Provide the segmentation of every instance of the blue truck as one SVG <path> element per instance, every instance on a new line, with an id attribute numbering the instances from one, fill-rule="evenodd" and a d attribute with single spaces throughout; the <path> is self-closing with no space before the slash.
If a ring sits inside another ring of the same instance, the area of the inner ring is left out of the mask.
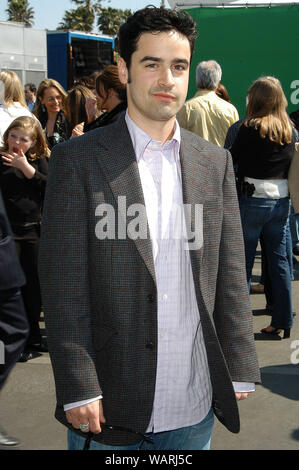
<path id="1" fill-rule="evenodd" d="M 66 90 L 71 88 L 76 81 L 84 76 L 89 76 L 94 72 L 100 71 L 103 67 L 115 62 L 114 53 L 114 39 L 108 36 L 90 33 L 67 30 L 59 31 L 47 31 L 47 38 L 48 77 L 57 80 Z"/>

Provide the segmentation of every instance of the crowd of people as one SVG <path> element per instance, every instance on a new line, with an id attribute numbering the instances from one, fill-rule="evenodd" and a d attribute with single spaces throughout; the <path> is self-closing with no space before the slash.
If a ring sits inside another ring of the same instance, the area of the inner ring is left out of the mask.
<path id="1" fill-rule="evenodd" d="M 240 211 L 244 240 L 247 278 L 249 291 L 266 293 L 266 309 L 272 316 L 271 324 L 262 329 L 262 333 L 277 335 L 283 329 L 285 338 L 289 338 L 293 320 L 292 295 L 291 282 L 294 278 L 292 265 L 297 262 L 295 257 L 298 253 L 299 240 L 298 235 L 298 221 L 289 197 L 288 175 L 295 148 L 295 142 L 299 140 L 299 130 L 296 111 L 289 116 L 286 111 L 288 103 L 278 78 L 268 76 L 258 78 L 248 90 L 247 100 L 246 117 L 239 120 L 238 112 L 231 103 L 226 88 L 221 84 L 222 70 L 218 63 L 212 60 L 198 64 L 196 71 L 196 81 L 198 89 L 195 97 L 186 102 L 179 112 L 177 117 L 181 126 L 220 146 L 230 150 L 233 160 L 240 205 Z M 252 270 L 259 240 L 261 245 L 262 259 L 261 289 L 251 285 Z M 294 230 L 290 231 L 290 219 Z"/>
<path id="2" fill-rule="evenodd" d="M 119 82 L 116 65 L 110 65 L 92 82 L 82 80 L 67 92 L 63 88 L 56 80 L 48 78 L 43 80 L 38 87 L 31 83 L 26 84 L 24 88 L 17 74 L 12 71 L 4 71 L 0 73 L 0 79 L 4 87 L 4 100 L 0 108 L 0 185 L 6 209 L 13 233 L 21 265 L 26 277 L 26 284 L 21 288 L 30 329 L 30 333 L 24 350 L 18 360 L 22 363 L 35 357 L 35 352 L 48 352 L 46 341 L 40 333 L 39 322 L 42 308 L 38 275 L 38 260 L 40 233 L 40 226 L 42 219 L 42 209 L 48 171 L 48 164 L 51 151 L 54 146 L 68 139 L 79 136 L 88 131 L 112 123 L 126 107 L 126 95 L 125 86 Z"/>
<path id="3" fill-rule="evenodd" d="M 160 100 L 165 109 L 180 101 L 171 94 L 175 77 L 186 72 L 186 63 L 189 63 L 189 44 L 192 52 L 194 43 L 194 33 L 186 31 L 195 27 L 185 19 L 181 25 L 176 18 L 178 13 L 169 13 L 166 27 L 160 17 L 161 9 L 146 9 L 146 14 L 154 17 L 149 29 L 148 25 L 139 31 L 132 33 L 136 27 L 135 20 L 129 20 L 122 29 L 121 58 L 118 65 L 109 65 L 92 80 L 82 80 L 67 91 L 53 78 L 44 79 L 38 86 L 29 82 L 23 87 L 19 78 L 12 70 L 0 72 L 0 81 L 4 86 L 4 102 L 0 105 L 0 187 L 20 264 L 27 282 L 18 285 L 29 325 L 29 332 L 20 346 L 18 360 L 24 363 L 33 358 L 37 352 L 48 352 L 47 340 L 43 338 L 39 327 L 40 315 L 44 305 L 52 313 L 52 304 L 56 295 L 52 289 L 54 284 L 54 255 L 52 247 L 56 243 L 70 220 L 77 232 L 72 235 L 79 239 L 81 236 L 81 243 L 86 242 L 86 228 L 77 221 L 79 215 L 72 212 L 79 202 L 75 200 L 82 190 L 77 180 L 78 175 L 71 179 L 71 172 L 76 171 L 66 167 L 70 164 L 67 153 L 71 155 L 72 152 L 81 165 L 81 155 L 90 149 L 95 135 L 100 136 L 98 145 L 105 149 L 105 143 L 100 143 L 110 139 L 111 145 L 113 140 L 122 139 L 123 153 L 130 153 L 132 144 L 126 150 L 128 131 L 125 136 L 124 118 L 136 153 L 147 210 L 150 204 L 154 219 L 161 208 L 156 207 L 154 199 L 162 204 L 165 218 L 164 197 L 173 190 L 173 202 L 181 199 L 175 174 L 181 170 L 169 170 L 167 180 L 162 177 L 163 185 L 150 195 L 150 173 L 152 172 L 155 189 L 161 180 L 161 175 L 165 177 L 163 164 L 160 168 L 153 168 L 150 165 L 159 143 L 170 156 L 174 150 L 167 150 L 168 141 L 172 141 L 161 129 L 169 122 L 174 124 L 173 116 L 159 114 L 160 108 L 155 103 Z M 296 251 L 299 240 L 294 238 L 294 233 L 298 234 L 298 225 L 296 230 L 290 231 L 290 216 L 292 207 L 289 199 L 288 174 L 295 148 L 295 142 L 298 141 L 298 119 L 293 121 L 286 110 L 288 104 L 279 80 L 274 77 L 260 77 L 249 87 L 246 115 L 240 120 L 237 110 L 230 100 L 228 92 L 222 82 L 222 67 L 214 60 L 199 63 L 196 70 L 197 93 L 193 99 L 183 101 L 174 114 L 178 117 L 174 129 L 181 128 L 184 141 L 192 141 L 189 133 L 184 134 L 183 128 L 211 143 L 206 146 L 206 154 L 214 154 L 213 163 L 208 164 L 215 165 L 213 191 L 217 191 L 218 177 L 221 174 L 221 184 L 227 177 L 222 164 L 231 152 L 245 247 L 244 274 L 246 270 L 248 294 L 251 287 L 252 268 L 259 240 L 263 251 L 263 282 L 267 305 L 272 315 L 272 322 L 261 330 L 266 335 L 279 335 L 282 329 L 286 338 L 289 338 L 293 324 L 292 289 L 293 249 Z M 114 247 L 103 243 L 108 251 L 93 252 L 99 256 L 98 263 L 107 263 L 108 257 L 114 256 L 119 258 L 117 266 L 109 257 L 112 272 L 100 272 L 92 265 L 97 263 L 95 257 L 89 261 L 81 256 L 82 247 L 61 246 L 56 251 L 60 256 L 57 267 L 61 263 L 63 273 L 63 256 L 68 256 L 69 267 L 73 266 L 76 272 L 68 274 L 75 284 L 69 289 L 76 291 L 76 278 L 82 279 L 82 285 L 77 287 L 76 297 L 80 306 L 87 277 L 96 277 L 111 294 L 116 296 L 115 307 L 110 307 L 113 310 L 122 307 L 117 290 L 123 293 L 123 298 L 134 281 L 142 290 L 146 284 L 152 285 L 143 270 L 145 265 L 138 267 L 138 279 L 127 272 L 119 264 L 123 255 L 125 265 L 137 263 L 136 254 L 124 243 Z M 186 292 L 180 299 L 184 308 L 191 308 L 190 322 L 196 323 L 196 304 L 194 288 L 187 285 L 191 283 L 189 259 L 183 257 L 179 247 L 173 248 L 182 261 L 183 268 L 180 269 L 174 264 L 168 269 L 161 259 L 154 259 L 157 282 L 163 284 L 163 290 L 169 283 L 176 285 L 186 284 Z M 159 77 L 149 93 L 156 101 L 145 101 L 143 86 L 147 86 L 145 72 L 138 72 L 140 65 L 136 65 L 135 55 L 144 51 L 144 56 L 140 62 L 146 64 L 153 76 L 173 52 L 173 62 L 178 61 L 180 64 L 171 64 L 173 79 L 169 79 L 169 74 Z M 44 223 L 44 199 L 47 186 L 49 183 L 42 255 L 43 290 L 49 292 L 44 298 L 41 295 L 38 262 L 40 252 L 40 235 Z M 204 226 L 204 251 L 206 245 L 205 266 L 209 260 L 214 266 L 216 258 L 219 259 L 219 272 L 222 271 L 220 264 L 223 263 L 223 272 L 231 253 L 224 256 L 224 252 L 208 258 L 212 246 L 207 239 L 210 237 Z M 221 304 L 229 303 L 229 294 L 216 294 L 214 319 L 225 350 L 225 334 L 221 329 L 221 314 L 216 312 Z M 68 425 L 84 434 L 90 424 L 65 407 Z M 113 189 L 121 175 L 128 170 L 119 154 L 114 157 L 120 161 L 111 163 L 111 182 Z M 206 387 L 209 391 L 208 366 L 212 382 L 217 371 L 199 354 L 197 359 L 202 362 L 203 376 L 197 378 L 206 381 Z M 54 157 L 51 181 L 48 183 L 49 163 L 54 153 L 65 152 L 65 169 L 60 159 Z M 103 441 L 111 445 L 114 441 L 123 444 L 134 441 L 134 439 L 120 438 L 119 430 L 115 431 L 115 439 L 108 437 Z M 214 226 L 220 227 L 219 221 L 211 220 L 211 231 L 222 241 L 222 237 L 238 236 L 233 233 L 218 234 Z M 81 401 L 79 393 L 65 393 L 65 404 Z M 61 285 L 56 284 L 58 303 L 61 293 L 58 291 L 66 289 L 70 282 L 60 276 Z M 62 185 L 73 186 L 73 202 L 67 201 Z M 128 313 L 119 321 L 118 328 L 125 329 L 124 320 L 131 324 L 131 334 L 133 334 L 133 322 Z M 209 393 L 203 399 L 206 404 L 197 417 L 206 417 L 209 408 Z M 76 259 L 71 259 L 72 254 L 79 257 L 83 267 L 90 261 L 90 272 L 81 271 Z M 158 242 L 159 250 L 165 254 L 165 259 L 172 257 L 170 248 Z M 147 294 L 145 310 L 154 306 L 156 301 L 153 294 Z M 82 331 L 86 328 L 83 309 L 77 312 Z M 204 320 L 204 314 L 201 310 L 204 335 L 210 334 L 210 324 Z M 49 321 L 49 329 L 53 342 L 53 330 L 51 331 L 53 318 L 63 315 L 63 307 Z M 106 186 L 94 181 L 94 191 L 107 192 Z M 135 34 L 135 45 L 130 52 L 126 51 L 125 40 L 129 43 Z M 104 394 L 115 386 L 103 378 Z M 90 296 L 90 303 L 104 305 L 104 299 Z M 81 398 L 87 399 L 102 392 L 94 385 L 94 391 Z M 101 325 L 106 327 L 108 336 L 114 332 L 107 319 Z M 16 442 L 0 434 L 3 444 L 12 445 Z M 51 353 L 63 355 L 66 351 L 56 345 Z M 252 389 L 239 389 L 239 398 L 244 398 Z M 146 342 L 147 354 L 156 347 L 152 341 Z M 257 374 L 253 372 L 246 382 L 258 382 Z M 148 131 L 148 122 L 156 122 L 155 130 Z M 145 12 L 139 14 L 138 27 L 141 27 Z M 70 325 L 67 317 L 61 317 L 60 324 Z M 105 127 L 109 130 L 91 134 L 93 130 Z M 103 149 L 103 165 L 110 165 Z M 192 146 L 203 145 L 201 140 L 194 140 Z M 179 31 L 178 37 L 169 35 L 169 31 Z M 201 339 L 198 339 L 198 351 L 203 350 Z M 126 258 L 126 249 L 132 257 L 132 263 Z M 113 278 L 119 270 L 119 279 L 113 284 Z M 209 282 L 216 277 L 214 272 L 209 273 Z M 68 171 L 69 182 L 61 180 Z M 73 243 L 67 233 L 64 242 Z M 148 152 L 148 161 L 139 152 Z M 104 427 L 105 420 L 100 411 L 100 420 Z M 85 345 L 90 356 L 89 338 Z M 62 204 L 65 203 L 64 211 L 70 211 L 68 217 L 63 212 Z M 103 377 L 108 374 L 99 365 Z M 239 288 L 244 299 L 244 285 Z M 179 61 L 179 53 L 187 59 Z M 60 380 L 60 372 L 56 372 L 56 380 Z M 149 31 L 156 31 L 149 40 Z M 228 193 L 233 194 L 232 186 L 228 187 Z M 62 142 L 68 142 L 68 146 L 59 146 Z M 205 287 L 211 292 L 217 287 Z M 126 36 L 126 28 L 133 30 Z M 179 141 L 180 139 L 174 130 L 174 137 Z M 117 123 L 117 126 L 107 128 L 108 125 Z M 63 374 L 68 377 L 68 372 L 63 368 Z M 178 296 L 180 286 L 173 295 Z M 182 390 L 187 385 L 181 381 Z M 58 224 L 65 220 L 65 227 Z M 77 335 L 70 330 L 70 337 Z M 194 160 L 191 174 L 196 166 Z M 139 354 L 143 356 L 138 342 Z M 108 401 L 104 404 L 110 411 Z M 298 224 L 295 216 L 292 223 Z M 132 304 L 128 304 L 128 309 L 133 309 Z M 59 175 L 56 182 L 54 172 Z M 131 361 L 134 355 L 130 349 Z M 183 166 L 183 176 L 187 175 Z M 110 278 L 111 286 L 106 285 Z M 235 424 L 227 425 L 234 429 Z M 140 47 L 136 50 L 137 40 Z M 142 144 L 136 144 L 140 138 Z M 184 296 L 191 296 L 187 301 Z M 3 301 L 2 308 L 4 312 L 5 306 Z M 212 387 L 217 388 L 215 381 Z M 107 357 L 108 368 L 110 359 Z"/>

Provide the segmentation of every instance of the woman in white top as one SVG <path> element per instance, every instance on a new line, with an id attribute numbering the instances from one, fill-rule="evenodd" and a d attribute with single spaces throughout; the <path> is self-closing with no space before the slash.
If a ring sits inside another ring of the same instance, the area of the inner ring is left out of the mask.
<path id="1" fill-rule="evenodd" d="M 12 71 L 2 71 L 0 74 L 0 145 L 2 145 L 2 138 L 4 133 L 11 123 L 13 121 L 18 117 L 25 116 L 33 117 L 26 104 L 24 92 L 22 84 L 17 74 Z"/>

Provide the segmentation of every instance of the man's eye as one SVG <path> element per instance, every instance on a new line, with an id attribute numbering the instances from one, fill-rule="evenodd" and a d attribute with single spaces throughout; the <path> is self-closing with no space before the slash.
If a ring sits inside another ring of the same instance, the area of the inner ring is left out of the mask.
<path id="1" fill-rule="evenodd" d="M 183 71 L 186 70 L 186 66 L 179 64 L 175 66 L 175 70 L 179 71 Z"/>

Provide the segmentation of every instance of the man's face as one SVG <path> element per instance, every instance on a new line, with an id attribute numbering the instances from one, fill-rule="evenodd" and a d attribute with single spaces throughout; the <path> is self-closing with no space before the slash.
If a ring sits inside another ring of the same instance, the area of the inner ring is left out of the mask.
<path id="1" fill-rule="evenodd" d="M 143 128 L 152 121 L 167 121 L 174 120 L 176 114 L 185 102 L 188 86 L 190 59 L 190 44 L 186 37 L 175 31 L 156 33 L 143 33 L 138 41 L 137 50 L 132 54 L 130 70 L 127 70 L 125 62 L 121 58 L 119 65 L 120 78 L 123 83 L 127 83 L 128 106 L 130 117 L 139 125 L 143 124 Z"/>
<path id="2" fill-rule="evenodd" d="M 35 93 L 31 91 L 29 86 L 25 86 L 25 96 L 27 101 L 31 103 L 34 101 Z"/>

